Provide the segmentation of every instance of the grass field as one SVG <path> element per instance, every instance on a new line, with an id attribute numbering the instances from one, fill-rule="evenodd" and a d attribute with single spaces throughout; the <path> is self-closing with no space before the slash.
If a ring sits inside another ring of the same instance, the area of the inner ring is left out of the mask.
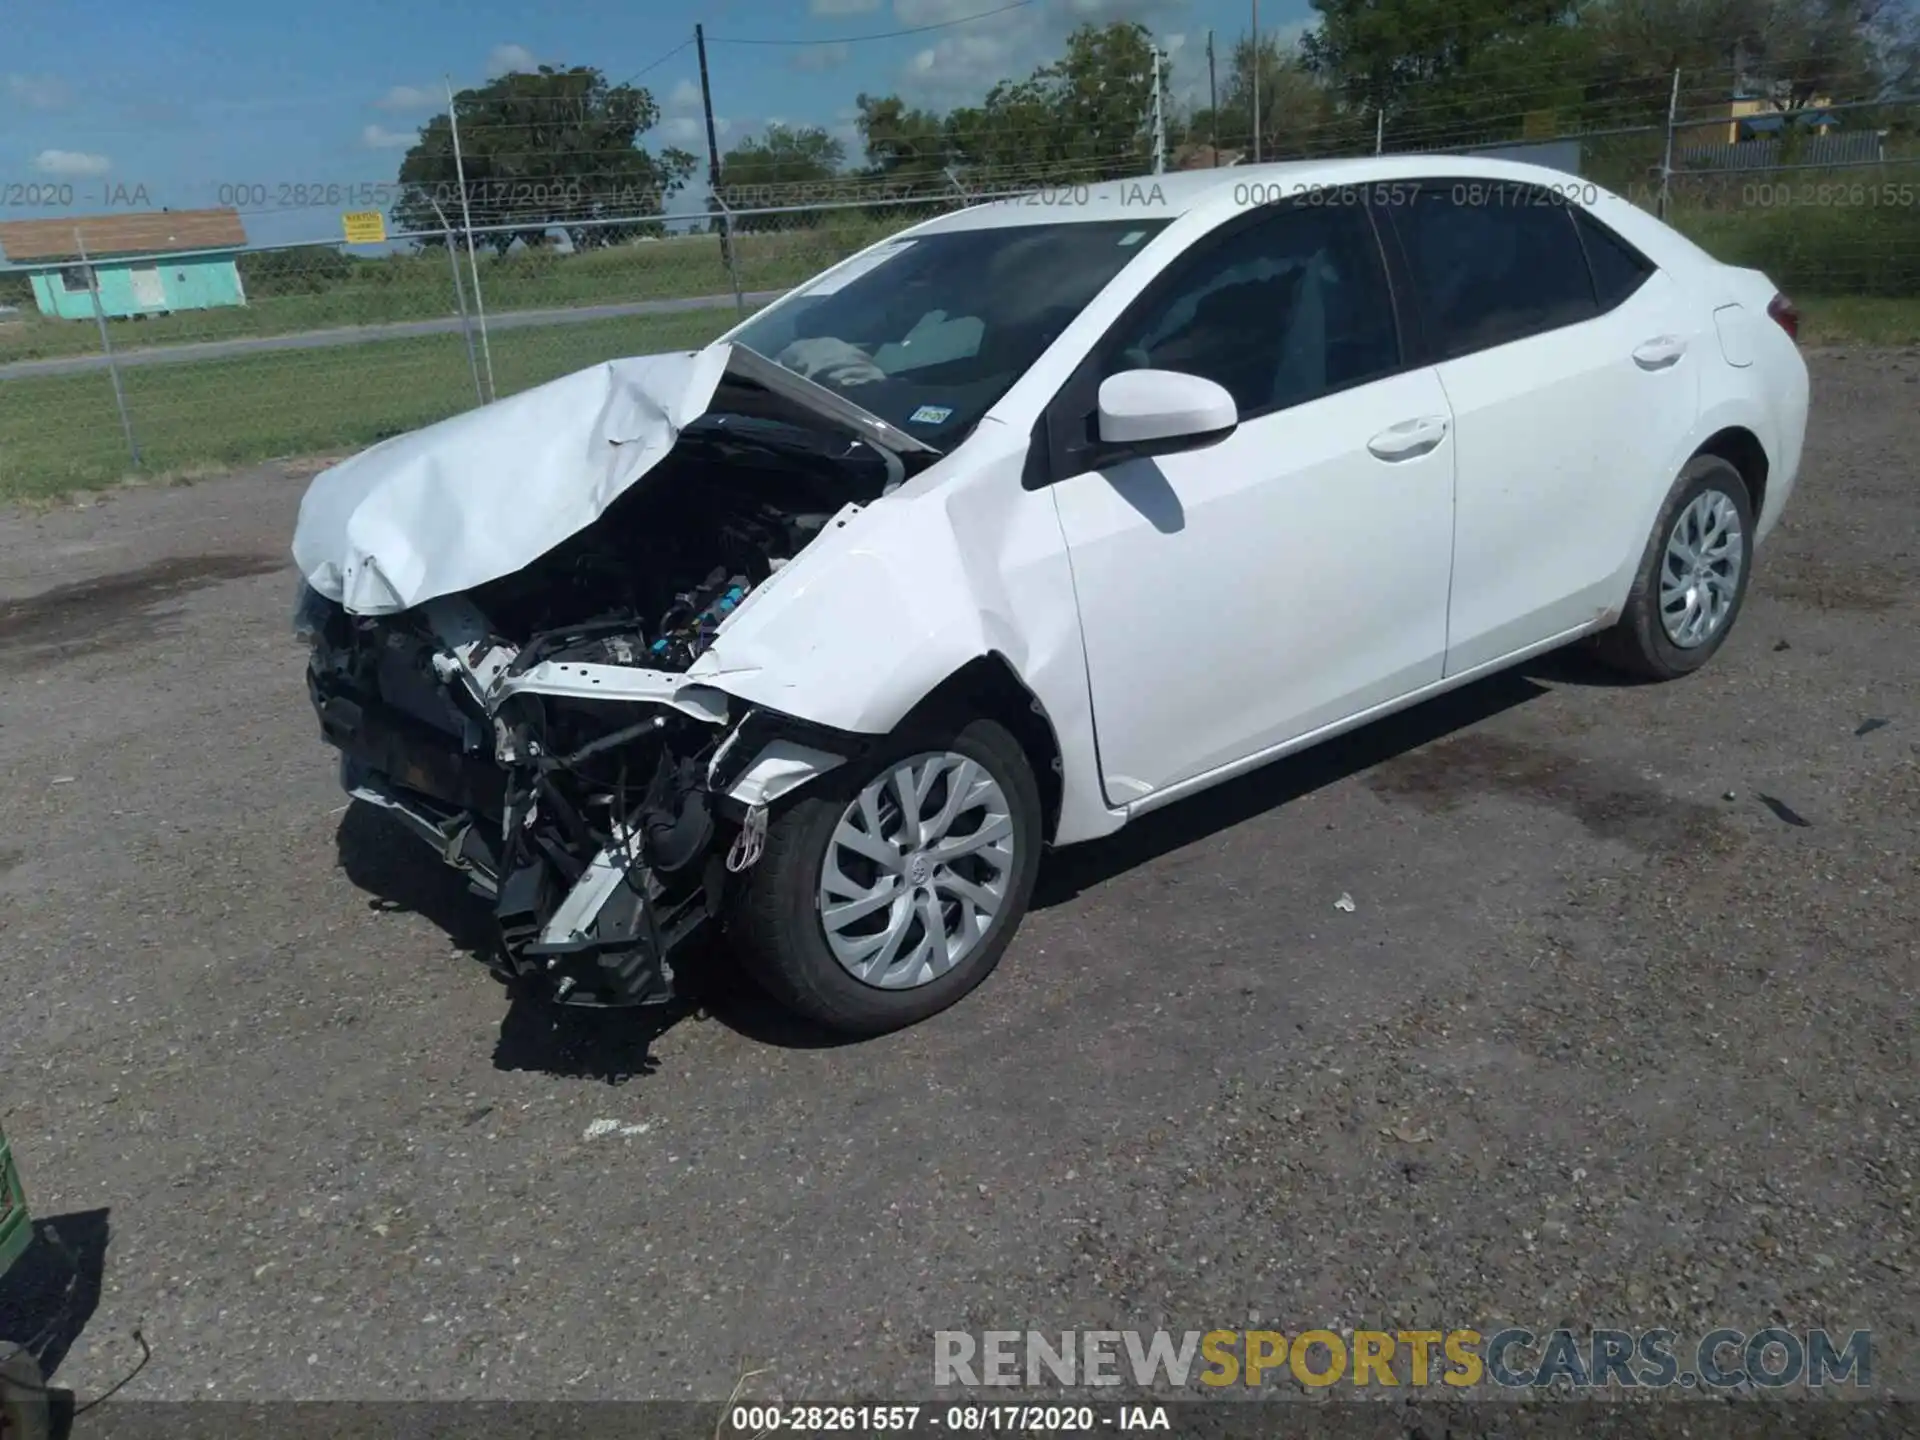
<path id="1" fill-rule="evenodd" d="M 114 346 L 128 349 L 457 316 L 459 312 L 447 255 L 443 252 L 344 262 L 336 255 L 315 255 L 311 278 L 294 268 L 250 283 L 247 306 L 114 321 L 109 326 Z M 481 295 L 488 314 L 659 299 L 732 294 L 732 282 L 716 235 L 691 235 L 641 242 L 571 256 L 542 252 L 479 256 Z M 742 291 L 789 288 L 922 214 L 905 212 L 892 223 L 851 216 L 823 226 L 737 236 L 737 265 Z M 97 323 L 50 320 L 32 311 L 30 301 L 21 320 L 0 326 L 0 363 L 92 353 L 100 350 Z M 463 259 L 462 285 L 471 284 Z M 310 278 L 314 291 L 299 289 Z"/>
<path id="2" fill-rule="evenodd" d="M 122 373 L 143 461 L 138 472 L 130 462 L 107 372 L 0 382 L 0 499 L 34 499 L 115 485 L 132 476 L 180 476 L 280 456 L 353 450 L 474 406 L 476 397 L 465 344 L 458 334 L 200 363 L 135 367 Z M 726 329 L 735 317 L 732 308 L 681 315 L 628 318 L 496 333 L 492 341 L 497 389 L 502 396 L 618 356 L 701 346 Z"/>

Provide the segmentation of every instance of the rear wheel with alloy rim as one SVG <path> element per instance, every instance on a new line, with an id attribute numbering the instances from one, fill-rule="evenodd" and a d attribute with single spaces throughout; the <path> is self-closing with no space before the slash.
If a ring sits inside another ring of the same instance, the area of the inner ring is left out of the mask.
<path id="1" fill-rule="evenodd" d="M 800 1015 L 844 1034 L 878 1034 L 919 1021 L 952 1005 L 987 977 L 1007 947 L 1031 897 L 1042 838 L 1039 794 L 1028 759 L 1011 733 L 993 721 L 976 720 L 948 735 L 899 736 L 876 752 L 828 774 L 771 817 L 762 858 L 746 875 L 729 917 L 730 928 L 753 973 L 775 998 Z"/>
<path id="2" fill-rule="evenodd" d="M 1748 489 L 1740 472 L 1729 461 L 1709 455 L 1695 457 L 1680 474 L 1657 520 L 1619 622 L 1599 639 L 1599 655 L 1618 669 L 1650 679 L 1673 679 L 1699 669 L 1718 651 L 1735 624 L 1750 579 L 1754 521 Z"/>

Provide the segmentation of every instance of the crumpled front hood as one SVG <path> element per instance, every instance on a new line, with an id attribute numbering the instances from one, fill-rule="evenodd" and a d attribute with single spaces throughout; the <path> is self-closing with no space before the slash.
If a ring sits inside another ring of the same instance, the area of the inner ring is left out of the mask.
<path id="1" fill-rule="evenodd" d="M 683 430 L 711 409 L 725 382 L 724 408 L 826 426 L 893 453 L 939 451 L 840 396 L 743 347 L 719 341 L 705 349 L 614 360 L 377 445 L 316 477 L 303 500 L 291 550 L 312 588 L 358 615 L 391 614 L 513 574 L 598 519 L 622 493 L 667 456 Z"/>
<path id="2" fill-rule="evenodd" d="M 292 546 L 295 561 L 314 589 L 361 615 L 392 613 L 511 574 L 597 519 L 619 495 L 664 458 L 684 428 L 705 412 L 725 370 L 731 346 L 716 346 L 697 353 L 669 353 L 608 362 L 380 444 L 316 476 L 302 502 Z"/>

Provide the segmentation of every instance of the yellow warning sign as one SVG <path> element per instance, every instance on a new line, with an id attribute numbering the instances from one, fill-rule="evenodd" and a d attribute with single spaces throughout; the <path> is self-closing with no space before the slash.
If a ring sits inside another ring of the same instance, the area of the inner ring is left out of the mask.
<path id="1" fill-rule="evenodd" d="M 376 244 L 385 242 L 386 236 L 383 214 L 378 211 L 346 212 L 342 217 L 346 244 Z"/>

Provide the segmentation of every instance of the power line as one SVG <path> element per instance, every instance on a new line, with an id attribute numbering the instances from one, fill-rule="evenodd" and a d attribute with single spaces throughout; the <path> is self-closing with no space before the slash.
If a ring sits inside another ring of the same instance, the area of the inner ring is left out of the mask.
<path id="1" fill-rule="evenodd" d="M 690 37 L 657 58 L 618 83 L 623 86 L 628 84 L 662 65 L 693 45 L 694 39 Z"/>
<path id="2" fill-rule="evenodd" d="M 950 20 L 892 31 L 827 39 L 777 39 L 709 37 L 709 44 L 729 44 L 804 47 L 850 44 L 904 37 L 955 27 L 1028 7 L 1035 0 L 1014 0 L 1014 3 Z"/>

